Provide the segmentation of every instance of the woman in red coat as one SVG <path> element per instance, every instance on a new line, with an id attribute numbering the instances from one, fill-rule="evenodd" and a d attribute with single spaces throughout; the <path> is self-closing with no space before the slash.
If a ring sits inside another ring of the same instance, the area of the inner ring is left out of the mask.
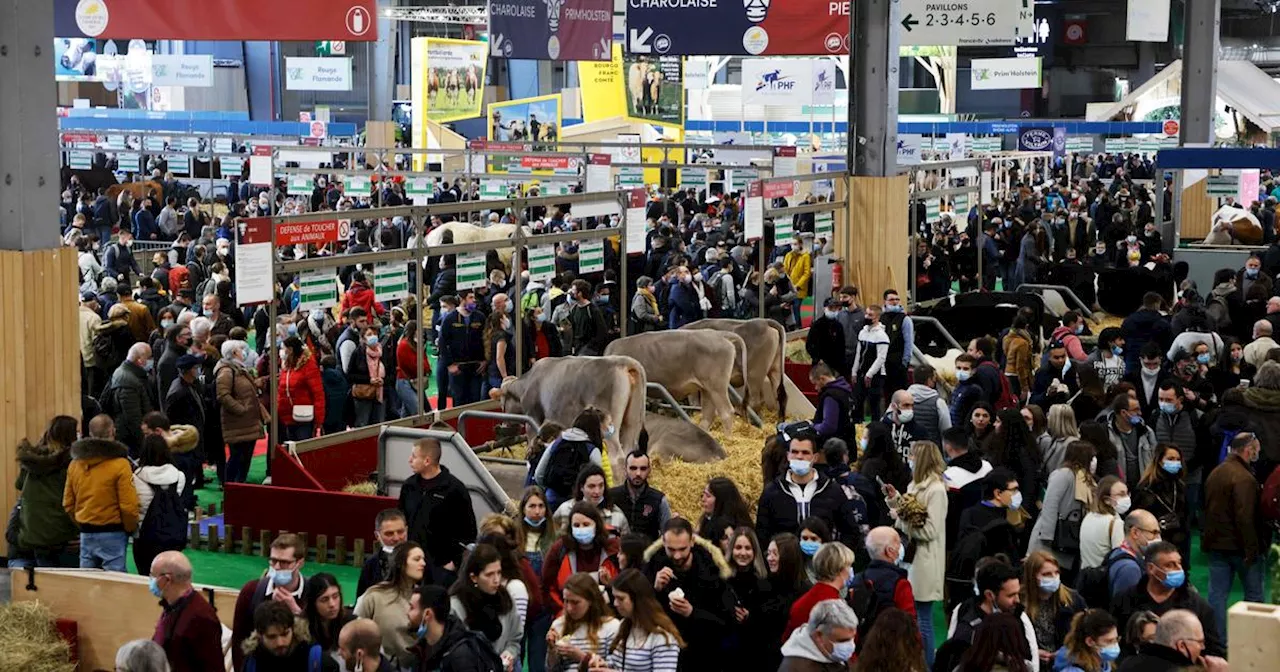
<path id="1" fill-rule="evenodd" d="M 277 394 L 280 420 L 284 430 L 284 441 L 301 441 L 315 436 L 315 420 L 325 418 L 325 398 L 320 370 L 311 352 L 297 336 L 289 336 L 284 342 L 280 352 L 282 363 Z"/>
<path id="2" fill-rule="evenodd" d="M 428 380 L 431 372 L 430 364 L 424 356 L 420 361 L 418 356 L 417 321 L 410 321 L 404 326 L 404 331 L 396 346 L 396 380 L 395 389 L 400 401 L 403 416 L 418 414 L 419 400 L 425 400 L 430 410 L 430 400 L 416 390 L 419 365 L 423 368 L 424 382 Z"/>

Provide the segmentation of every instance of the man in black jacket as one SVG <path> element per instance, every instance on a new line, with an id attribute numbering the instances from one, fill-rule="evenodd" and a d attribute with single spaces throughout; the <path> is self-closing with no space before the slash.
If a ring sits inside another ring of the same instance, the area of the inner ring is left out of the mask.
<path id="1" fill-rule="evenodd" d="M 1199 619 L 1204 632 L 1204 655 L 1223 657 L 1226 652 L 1224 641 L 1218 630 L 1211 605 L 1186 581 L 1181 554 L 1175 545 L 1164 540 L 1148 545 L 1144 552 L 1145 568 L 1145 579 L 1128 591 L 1112 599 L 1110 611 L 1119 622 L 1127 623 L 1132 614 L 1142 611 L 1150 611 L 1160 617 L 1173 610 L 1182 609 L 1190 611 Z"/>
<path id="2" fill-rule="evenodd" d="M 469 493 L 463 483 L 440 464 L 442 449 L 440 442 L 433 438 L 423 438 L 416 442 L 410 456 L 409 465 L 414 474 L 405 481 L 401 488 L 398 507 L 406 517 L 409 539 L 421 545 L 435 566 L 453 572 L 460 566 L 465 546 L 477 538 L 477 525 Z"/>
<path id="3" fill-rule="evenodd" d="M 823 362 L 840 376 L 849 376 L 851 363 L 846 359 L 844 330 L 838 318 L 842 307 L 839 299 L 832 297 L 824 301 L 824 312 L 812 322 L 805 344 L 806 351 L 814 362 Z"/>
<path id="4" fill-rule="evenodd" d="M 375 534 L 380 544 L 380 549 L 370 555 L 363 566 L 358 580 L 356 596 L 357 599 L 372 586 L 386 579 L 390 566 L 390 559 L 395 547 L 407 539 L 407 524 L 405 515 L 400 509 L 385 509 L 377 514 L 375 521 Z"/>
<path id="5" fill-rule="evenodd" d="M 680 669 L 713 671 L 722 669 L 724 659 L 721 644 L 733 620 L 736 598 L 727 581 L 733 571 L 719 549 L 709 542 L 695 537 L 691 523 L 686 518 L 673 518 L 664 525 L 661 542 L 653 545 L 646 553 L 646 576 L 652 581 L 660 603 L 686 640 L 688 646 L 679 654 Z"/>
<path id="6" fill-rule="evenodd" d="M 1224 669 L 1215 666 L 1220 659 L 1204 656 L 1206 641 L 1203 626 L 1193 612 L 1181 609 L 1174 609 L 1160 617 L 1156 627 L 1155 640 L 1141 645 L 1136 654 L 1129 658 L 1118 668 L 1119 672 L 1171 672 L 1187 669 L 1193 669 L 1200 665 L 1209 670 Z"/>
<path id="7" fill-rule="evenodd" d="M 450 672 L 503 672 L 505 666 L 483 634 L 471 630 L 450 611 L 450 597 L 446 589 L 439 586 L 423 583 L 410 599 L 409 625 L 424 633 L 410 650 L 420 662 L 415 670 L 423 672 L 429 671 Z"/>
<path id="8" fill-rule="evenodd" d="M 802 520 L 812 516 L 830 522 L 837 539 L 857 551 L 861 544 L 861 531 L 856 526 L 852 503 L 839 485 L 819 473 L 814 467 L 817 456 L 818 436 L 810 430 L 792 437 L 788 450 L 789 470 L 766 485 L 759 499 L 756 527 L 757 537 L 761 539 L 772 539 L 777 533 L 788 532 L 799 535 Z"/>

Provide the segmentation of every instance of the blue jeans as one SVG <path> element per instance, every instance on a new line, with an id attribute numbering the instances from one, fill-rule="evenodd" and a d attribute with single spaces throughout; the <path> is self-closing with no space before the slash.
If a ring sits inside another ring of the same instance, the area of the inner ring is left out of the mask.
<path id="1" fill-rule="evenodd" d="M 933 602 L 924 602 L 916 601 L 915 606 L 919 631 L 921 635 L 927 666 L 931 669 L 934 663 L 935 651 L 933 624 Z"/>
<path id="2" fill-rule="evenodd" d="M 1208 600 L 1214 612 L 1215 620 L 1224 645 L 1227 643 L 1226 613 L 1228 595 L 1232 587 L 1235 575 L 1241 575 L 1244 591 L 1244 600 L 1252 602 L 1264 602 L 1263 585 L 1265 556 L 1257 558 L 1250 564 L 1246 564 L 1243 554 L 1227 553 L 1209 551 L 1209 591 Z"/>
<path id="3" fill-rule="evenodd" d="M 289 424 L 287 423 L 283 424 L 284 441 L 302 441 L 310 439 L 314 437 L 314 422 L 307 422 L 303 423 Z"/>
<path id="4" fill-rule="evenodd" d="M 41 567 L 68 568 L 76 568 L 80 566 L 78 552 L 71 547 L 60 547 L 56 548 L 42 549 L 32 551 L 25 551 L 11 547 L 8 568 L 25 568 L 30 566 Z"/>
<path id="5" fill-rule="evenodd" d="M 482 400 L 481 389 L 481 378 L 476 371 L 476 364 L 464 364 L 460 366 L 457 374 L 449 374 L 449 390 L 455 407 L 476 402 Z"/>
<path id="6" fill-rule="evenodd" d="M 98 568 L 110 571 L 126 572 L 126 561 L 125 556 L 128 545 L 128 535 L 124 532 L 111 532 L 81 533 L 80 568 Z"/>
<path id="7" fill-rule="evenodd" d="M 419 398 L 426 396 L 417 394 L 414 382 L 407 379 L 398 379 L 396 382 L 395 391 L 400 404 L 402 417 L 407 417 L 415 415 L 419 412 Z"/>
<path id="8" fill-rule="evenodd" d="M 355 418 L 354 427 L 361 427 L 382 423 L 385 418 L 385 407 L 384 402 L 373 400 L 354 399 L 354 406 Z"/>

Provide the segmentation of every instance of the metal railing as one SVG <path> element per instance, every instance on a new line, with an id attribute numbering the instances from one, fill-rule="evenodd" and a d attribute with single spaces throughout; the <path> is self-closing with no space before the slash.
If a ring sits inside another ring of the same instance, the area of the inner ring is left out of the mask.
<path id="1" fill-rule="evenodd" d="M 913 315 L 908 316 L 913 322 L 923 324 L 928 324 L 936 328 L 941 336 L 956 349 L 963 350 L 965 349 L 952 335 L 940 321 L 935 318 L 927 316 Z"/>
<path id="2" fill-rule="evenodd" d="M 1026 289 L 1043 291 L 1048 290 L 1056 291 L 1073 302 L 1083 315 L 1087 317 L 1093 317 L 1093 312 L 1086 303 L 1082 300 L 1068 287 L 1060 285 L 1027 283 L 1024 283 L 1018 286 L 1018 292 Z"/>
<path id="3" fill-rule="evenodd" d="M 486 419 L 520 422 L 532 429 L 531 435 L 536 436 L 540 431 L 541 425 L 528 415 L 492 411 L 467 409 L 459 414 L 457 420 L 457 431 L 465 440 L 467 436 L 466 431 L 466 423 L 469 418 Z"/>

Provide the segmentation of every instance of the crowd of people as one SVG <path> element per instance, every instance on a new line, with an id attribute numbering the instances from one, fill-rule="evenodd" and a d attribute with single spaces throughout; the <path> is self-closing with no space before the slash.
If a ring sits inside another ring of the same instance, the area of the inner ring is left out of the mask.
<path id="1" fill-rule="evenodd" d="M 379 545 L 350 597 L 330 574 L 305 574 L 305 549 L 294 535 L 275 539 L 264 575 L 244 585 L 236 605 L 230 646 L 237 670 L 683 670 L 708 669 L 1013 671 L 1226 669 L 1226 602 L 1237 575 L 1249 600 L 1260 601 L 1274 508 L 1261 493 L 1279 459 L 1280 347 L 1272 338 L 1280 310 L 1267 264 L 1280 258 L 1276 248 L 1216 274 L 1215 288 L 1179 287 L 1172 305 L 1153 293 L 1120 326 L 1103 329 L 1073 311 L 1049 325 L 1031 309 L 968 344 L 950 373 L 912 359 L 915 327 L 897 290 L 866 300 L 852 284 L 822 298 L 806 342 L 817 399 L 814 419 L 781 425 L 754 508 L 731 478 L 715 477 L 704 486 L 701 511 L 677 512 L 649 482 L 650 457 L 626 445 L 625 472 L 609 482 L 600 457 L 613 420 L 597 408 L 585 410 L 569 428 L 546 425 L 530 445 L 529 483 L 514 513 L 476 519 L 464 485 L 440 465 L 441 445 L 429 439 L 416 444 L 398 506 L 373 520 Z M 128 660 L 165 659 L 173 669 L 223 669 L 221 633 L 183 555 L 189 513 L 211 463 L 219 483 L 243 481 L 268 423 L 270 357 L 278 357 L 278 436 L 296 441 L 415 413 L 432 403 L 417 381 L 435 372 L 437 407 L 470 403 L 540 357 L 600 354 L 626 317 L 633 332 L 674 328 L 705 317 L 767 316 L 788 327 L 801 327 L 799 307 L 813 292 L 813 257 L 828 245 L 800 215 L 791 246 L 765 247 L 766 270 L 756 270 L 736 197 L 679 192 L 647 206 L 646 253 L 625 258 L 606 245 L 606 268 L 632 264 L 635 298 L 611 270 L 579 275 L 576 244 L 562 244 L 552 281 L 530 280 L 491 258 L 484 287 L 460 289 L 450 255 L 412 265 L 432 291 L 424 301 L 379 302 L 363 268 L 340 267 L 343 301 L 336 310 L 298 310 L 296 277 L 279 277 L 277 342 L 271 345 L 266 307 L 239 308 L 233 292 L 235 219 L 259 212 L 360 208 L 328 184 L 306 202 L 249 192 L 216 227 L 191 207 L 164 215 L 159 233 L 106 213 L 105 239 L 93 197 L 70 220 L 65 240 L 81 253 L 81 335 L 86 421 L 57 417 L 42 440 L 19 448 L 22 505 L 9 527 L 13 565 L 125 568 L 127 551 L 166 607 L 152 642 L 122 648 L 120 669 L 151 669 Z M 1162 263 L 1145 188 L 1126 182 L 1127 168 L 1107 164 L 1110 175 L 1062 187 L 1020 188 L 1021 200 L 972 211 L 968 228 L 931 231 L 916 267 L 916 299 L 925 301 L 929 287 L 1012 288 L 1060 265 Z M 289 250 L 292 259 L 408 246 L 417 231 L 405 220 L 356 220 L 350 242 Z M 617 223 L 575 218 L 567 206 L 522 213 L 536 231 L 580 230 Z M 147 275 L 139 271 L 130 241 L 169 238 Z M 966 274 L 965 250 L 995 248 L 989 264 Z M 1207 597 L 1191 586 L 1192 560 L 1206 555 Z M 514 319 L 526 321 L 518 367 Z M 512 213 L 490 213 L 480 223 L 503 223 Z M 419 333 L 419 309 L 434 317 Z"/>

